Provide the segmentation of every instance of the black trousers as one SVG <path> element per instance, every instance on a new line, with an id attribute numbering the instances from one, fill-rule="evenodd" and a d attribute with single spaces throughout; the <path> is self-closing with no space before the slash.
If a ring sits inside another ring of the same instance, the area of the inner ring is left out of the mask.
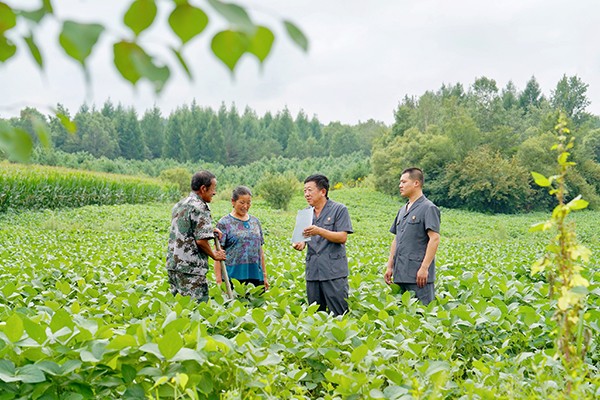
<path id="1" fill-rule="evenodd" d="M 330 280 L 318 281 L 306 281 L 307 295 L 309 304 L 317 303 L 319 306 L 319 311 L 327 311 L 327 309 L 336 316 L 344 314 L 348 311 L 348 305 L 347 301 L 349 289 L 348 281 L 347 277 Z"/>

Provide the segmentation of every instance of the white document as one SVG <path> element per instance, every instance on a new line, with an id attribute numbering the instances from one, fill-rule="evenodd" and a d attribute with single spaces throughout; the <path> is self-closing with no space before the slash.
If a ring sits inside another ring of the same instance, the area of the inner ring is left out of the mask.
<path id="1" fill-rule="evenodd" d="M 313 216 L 314 208 L 310 207 L 298 211 L 296 219 L 296 224 L 293 232 L 292 239 L 292 243 L 311 241 L 310 237 L 305 237 L 303 234 L 304 229 L 312 225 L 313 223 Z"/>

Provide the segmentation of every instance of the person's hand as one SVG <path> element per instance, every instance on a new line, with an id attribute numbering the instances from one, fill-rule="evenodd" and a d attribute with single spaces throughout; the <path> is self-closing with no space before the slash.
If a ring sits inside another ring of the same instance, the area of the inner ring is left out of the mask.
<path id="1" fill-rule="evenodd" d="M 296 242 L 298 243 L 293 243 L 292 246 L 295 250 L 301 251 L 303 250 L 305 246 L 305 242 Z"/>
<path id="2" fill-rule="evenodd" d="M 214 260 L 217 261 L 222 261 L 226 260 L 226 254 L 224 250 L 216 250 L 218 251 L 214 251 Z"/>
<path id="3" fill-rule="evenodd" d="M 386 283 L 387 284 L 389 285 L 393 283 L 392 280 L 392 275 L 393 271 L 391 267 L 387 267 L 385 272 L 384 275 L 384 279 Z"/>
<path id="4" fill-rule="evenodd" d="M 264 277 L 264 286 L 265 290 L 268 290 L 270 287 L 268 280 L 268 279 L 265 275 Z"/>
<path id="5" fill-rule="evenodd" d="M 321 230 L 318 226 L 312 225 L 303 230 L 303 236 L 308 237 L 319 235 L 320 235 Z"/>
<path id="6" fill-rule="evenodd" d="M 222 231 L 217 228 L 214 228 L 214 235 L 218 238 L 216 239 L 221 240 L 223 236 L 223 235 Z"/>
<path id="7" fill-rule="evenodd" d="M 416 281 L 417 286 L 420 288 L 424 287 L 427 283 L 428 277 L 428 268 L 421 267 L 417 272 Z"/>

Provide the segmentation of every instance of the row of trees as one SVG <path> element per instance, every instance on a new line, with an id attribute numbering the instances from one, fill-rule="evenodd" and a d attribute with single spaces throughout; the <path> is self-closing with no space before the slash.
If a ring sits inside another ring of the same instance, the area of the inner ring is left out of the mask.
<path id="1" fill-rule="evenodd" d="M 531 178 L 530 171 L 553 176 L 556 163 L 550 149 L 556 141 L 554 130 L 559 109 L 566 114 L 577 139 L 572 155 L 577 165 L 570 172 L 566 182 L 572 196 L 582 193 L 594 207 L 600 206 L 600 119 L 584 111 L 590 103 L 586 95 L 588 85 L 579 78 L 563 76 L 549 97 L 543 95 L 535 78 L 531 77 L 523 91 L 519 91 L 511 81 L 500 91 L 495 81 L 486 77 L 478 78 L 466 91 L 461 85 L 443 86 L 436 92 L 428 91 L 418 98 L 406 96 L 395 111 L 395 122 L 391 131 L 378 138 L 374 145 L 371 163 L 377 189 L 389 193 L 397 193 L 398 176 L 405 166 L 421 166 L 426 173 L 425 191 L 433 201 L 442 206 L 467 208 L 490 212 L 515 212 L 551 206 L 546 191 L 536 188 Z"/>
<path id="2" fill-rule="evenodd" d="M 310 118 L 301 110 L 294 119 L 287 107 L 274 115 L 268 112 L 260 118 L 252 109 L 246 108 L 241 115 L 233 104 L 229 109 L 224 104 L 216 111 L 198 106 L 195 102 L 188 106 L 182 106 L 165 118 L 157 107 L 146 111 L 140 119 L 134 108 L 128 108 L 106 101 L 100 109 L 85 105 L 72 117 L 77 126 L 76 134 L 69 133 L 58 118 L 53 116 L 46 117 L 34 108 L 23 109 L 19 118 L 13 118 L 8 121 L 14 127 L 33 133 L 35 124 L 46 124 L 50 132 L 54 148 L 68 153 L 87 152 L 95 157 L 118 158 L 137 160 L 162 158 L 175 160 L 179 162 L 219 162 L 225 165 L 245 165 L 261 159 L 275 157 L 298 158 L 336 156 L 358 152 L 368 156 L 374 139 L 387 129 L 385 125 L 372 120 L 352 126 L 334 122 L 325 126 L 315 117 Z M 58 112 L 70 117 L 69 111 L 59 105 Z"/>

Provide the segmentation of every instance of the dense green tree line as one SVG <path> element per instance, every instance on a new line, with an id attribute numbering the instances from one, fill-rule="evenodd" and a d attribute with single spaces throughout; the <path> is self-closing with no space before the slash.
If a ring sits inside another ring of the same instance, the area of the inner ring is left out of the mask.
<path id="1" fill-rule="evenodd" d="M 372 120 L 352 126 L 334 122 L 324 126 L 314 115 L 311 119 L 302 110 L 294 117 L 287 108 L 274 114 L 269 112 L 261 116 L 248 107 L 241 114 L 234 105 L 228 108 L 223 104 L 217 111 L 194 103 L 182 106 L 165 117 L 156 106 L 139 116 L 135 109 L 113 104 L 109 99 L 100 109 L 83 105 L 73 117 L 62 105 L 57 107 L 60 113 L 73 119 L 78 128 L 75 134 L 69 133 L 58 118 L 54 116 L 46 117 L 34 108 L 23 109 L 18 117 L 6 121 L 11 125 L 29 132 L 34 138 L 35 124 L 44 124 L 48 126 L 54 149 L 69 153 L 86 152 L 97 158 L 115 159 L 120 157 L 131 160 L 170 159 L 180 162 L 217 162 L 224 165 L 246 165 L 261 159 L 278 157 L 295 158 L 338 156 L 360 152 L 366 156 L 370 155 L 373 138 L 382 135 L 387 128 L 384 124 Z"/>
<path id="2" fill-rule="evenodd" d="M 556 141 L 554 129 L 560 110 L 566 114 L 576 138 L 575 146 L 572 150 L 573 161 L 578 163 L 569 174 L 567 183 L 570 196 L 581 194 L 590 201 L 592 207 L 600 207 L 600 118 L 584 111 L 590 103 L 586 95 L 588 85 L 576 76 L 571 77 L 563 76 L 549 96 L 544 96 L 536 79 L 532 77 L 521 92 L 511 81 L 500 90 L 495 81 L 486 77 L 478 78 L 466 91 L 461 84 L 443 86 L 435 92 L 429 91 L 418 97 L 405 97 L 395 111 L 395 122 L 391 130 L 375 141 L 371 161 L 376 186 L 379 190 L 392 194 L 397 193 L 398 178 L 402 169 L 408 166 L 420 166 L 426 173 L 426 190 L 429 198 L 441 206 L 473 209 L 478 211 L 511 213 L 550 206 L 551 199 L 545 191 L 535 187 L 529 172 L 534 170 L 547 176 L 555 174 L 556 163 L 550 149 Z"/>
<path id="3" fill-rule="evenodd" d="M 187 180 L 191 177 L 192 173 L 202 168 L 209 169 L 217 175 L 220 188 L 243 184 L 253 187 L 266 175 L 292 174 L 297 180 L 302 180 L 307 176 L 316 172 L 324 173 L 328 176 L 333 184 L 340 182 L 354 184 L 360 179 L 369 175 L 371 170 L 369 158 L 359 152 L 335 157 L 331 156 L 321 157 L 308 157 L 303 159 L 278 157 L 266 158 L 241 166 L 227 166 L 219 163 L 201 162 L 191 162 L 181 163 L 171 159 L 159 159 L 131 160 L 122 158 L 110 159 L 104 156 L 97 158 L 87 152 L 69 153 L 60 150 L 48 151 L 38 148 L 32 155 L 32 162 L 38 164 L 128 175 L 142 175 L 154 177 L 160 177 L 162 172 L 183 169 L 189 173 Z"/>

